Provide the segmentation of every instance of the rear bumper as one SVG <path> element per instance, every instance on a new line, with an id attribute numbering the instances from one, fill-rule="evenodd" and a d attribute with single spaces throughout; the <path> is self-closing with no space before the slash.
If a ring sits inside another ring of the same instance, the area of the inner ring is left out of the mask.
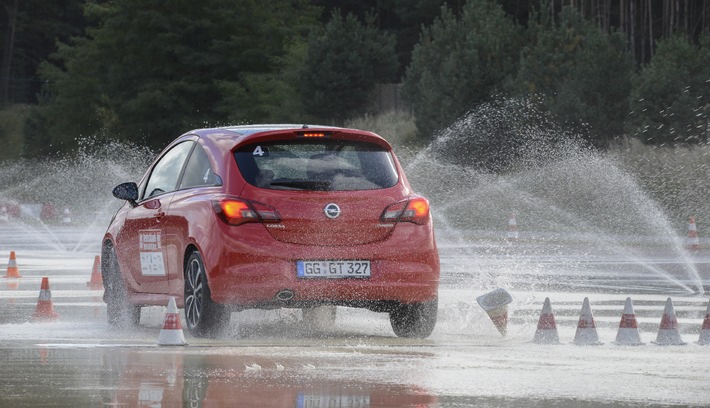
<path id="1" fill-rule="evenodd" d="M 212 237 L 212 242 L 219 243 L 202 249 L 209 284 L 213 300 L 219 303 L 234 305 L 238 308 L 302 307 L 321 304 L 329 304 L 364 307 L 376 310 L 386 310 L 394 304 L 423 302 L 432 300 L 437 297 L 439 284 L 439 259 L 431 224 L 423 226 L 406 223 L 398 224 L 388 239 L 377 243 L 347 247 L 312 246 L 292 244 L 275 241 L 261 223 L 231 227 L 219 222 L 217 228 L 212 229 L 219 235 Z M 296 273 L 296 260 L 336 260 L 366 260 L 371 260 L 371 276 L 367 278 L 297 278 Z M 276 296 L 283 291 L 289 291 L 294 295 L 289 299 L 280 299 Z"/>

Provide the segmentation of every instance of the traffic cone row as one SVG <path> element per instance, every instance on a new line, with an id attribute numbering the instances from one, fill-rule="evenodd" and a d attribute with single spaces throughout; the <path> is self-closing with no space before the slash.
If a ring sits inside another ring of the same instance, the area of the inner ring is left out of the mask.
<path id="1" fill-rule="evenodd" d="M 682 339 L 679 332 L 677 319 L 670 296 L 666 302 L 663 316 L 659 328 L 656 340 L 651 343 L 659 345 L 687 345 Z M 644 344 L 640 337 L 631 299 L 627 298 L 617 334 L 614 344 L 636 346 Z M 597 345 L 604 344 L 599 341 L 594 320 L 588 298 L 584 298 L 577 329 L 573 343 L 579 345 Z M 533 342 L 539 344 L 559 344 L 559 338 L 549 296 L 544 303 Z M 701 345 L 710 345 L 710 302 L 709 302 L 698 342 Z"/>
<path id="2" fill-rule="evenodd" d="M 687 237 L 686 241 L 688 250 L 698 250 L 701 248 L 699 238 L 695 217 L 691 215 L 688 225 Z M 519 237 L 519 233 L 517 225 L 516 213 L 511 213 L 508 220 L 508 224 L 506 232 L 506 239 L 512 242 L 517 241 Z"/>
<path id="3" fill-rule="evenodd" d="M 169 301 L 166 314 L 164 320 L 163 328 L 161 329 L 157 343 L 160 345 L 187 345 L 181 325 L 180 318 L 177 308 L 175 298 L 171 297 Z M 58 319 L 60 315 L 54 310 L 48 277 L 42 277 L 41 286 L 38 300 L 35 311 L 32 315 L 32 321 L 50 321 Z M 87 285 L 91 289 L 97 290 L 103 288 L 103 283 L 100 270 L 100 257 L 96 256 L 94 262 L 91 278 Z M 10 255 L 10 259 L 8 263 L 6 278 L 20 278 L 17 266 L 15 253 L 13 250 Z"/>
<path id="4" fill-rule="evenodd" d="M 100 256 L 97 255 L 94 260 L 94 263 L 90 280 L 87 284 L 88 287 L 93 290 L 98 290 L 103 288 L 103 284 L 102 277 L 100 269 Z M 4 278 L 21 278 L 21 275 L 19 273 L 19 269 L 17 263 L 16 252 L 11 250 L 7 266 L 7 270 Z"/>

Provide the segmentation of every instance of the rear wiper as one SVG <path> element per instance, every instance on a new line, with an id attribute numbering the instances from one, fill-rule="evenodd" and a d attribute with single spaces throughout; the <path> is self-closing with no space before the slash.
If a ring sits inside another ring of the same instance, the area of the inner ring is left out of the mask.
<path id="1" fill-rule="evenodd" d="M 273 181 L 269 184 L 272 186 L 278 186 L 296 189 L 301 190 L 311 190 L 324 191 L 329 189 L 331 183 L 327 181 L 301 180 L 279 180 L 277 181 Z"/>

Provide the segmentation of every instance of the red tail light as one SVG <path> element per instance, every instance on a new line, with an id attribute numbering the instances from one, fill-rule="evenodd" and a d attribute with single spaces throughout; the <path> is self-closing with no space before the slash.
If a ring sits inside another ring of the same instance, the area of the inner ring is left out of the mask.
<path id="1" fill-rule="evenodd" d="M 421 225 L 426 224 L 429 219 L 429 205 L 428 200 L 422 197 L 415 197 L 408 200 L 401 201 L 388 206 L 382 214 L 381 219 L 384 222 L 410 222 Z"/>
<path id="2" fill-rule="evenodd" d="M 231 225 L 240 225 L 246 223 L 276 223 L 281 222 L 280 216 L 274 208 L 265 204 L 234 198 L 224 198 L 213 203 L 215 211 L 222 220 Z"/>

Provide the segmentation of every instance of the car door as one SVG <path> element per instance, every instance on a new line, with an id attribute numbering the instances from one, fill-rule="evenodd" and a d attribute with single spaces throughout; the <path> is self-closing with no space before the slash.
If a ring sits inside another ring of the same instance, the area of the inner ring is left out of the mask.
<path id="1" fill-rule="evenodd" d="M 129 274 L 127 274 L 129 284 L 134 291 L 145 293 L 167 293 L 169 281 L 168 265 L 175 262 L 168 259 L 169 253 L 165 250 L 166 242 L 165 217 L 187 158 L 194 144 L 191 140 L 176 145 L 164 153 L 151 170 L 136 207 L 128 210 L 123 228 L 117 237 L 118 257 L 122 258 L 122 265 L 127 266 Z"/>
<path id="2" fill-rule="evenodd" d="M 221 179 L 215 174 L 205 151 L 199 144 L 195 143 L 195 147 L 185 165 L 177 191 L 173 195 L 163 225 L 165 243 L 164 248 L 167 253 L 170 294 L 176 296 L 182 296 L 184 288 L 183 275 L 183 262 L 185 255 L 185 250 L 192 241 L 196 240 L 199 248 L 204 250 L 205 241 L 201 238 L 207 235 L 211 225 L 214 221 L 214 212 L 210 198 L 221 191 Z"/>

